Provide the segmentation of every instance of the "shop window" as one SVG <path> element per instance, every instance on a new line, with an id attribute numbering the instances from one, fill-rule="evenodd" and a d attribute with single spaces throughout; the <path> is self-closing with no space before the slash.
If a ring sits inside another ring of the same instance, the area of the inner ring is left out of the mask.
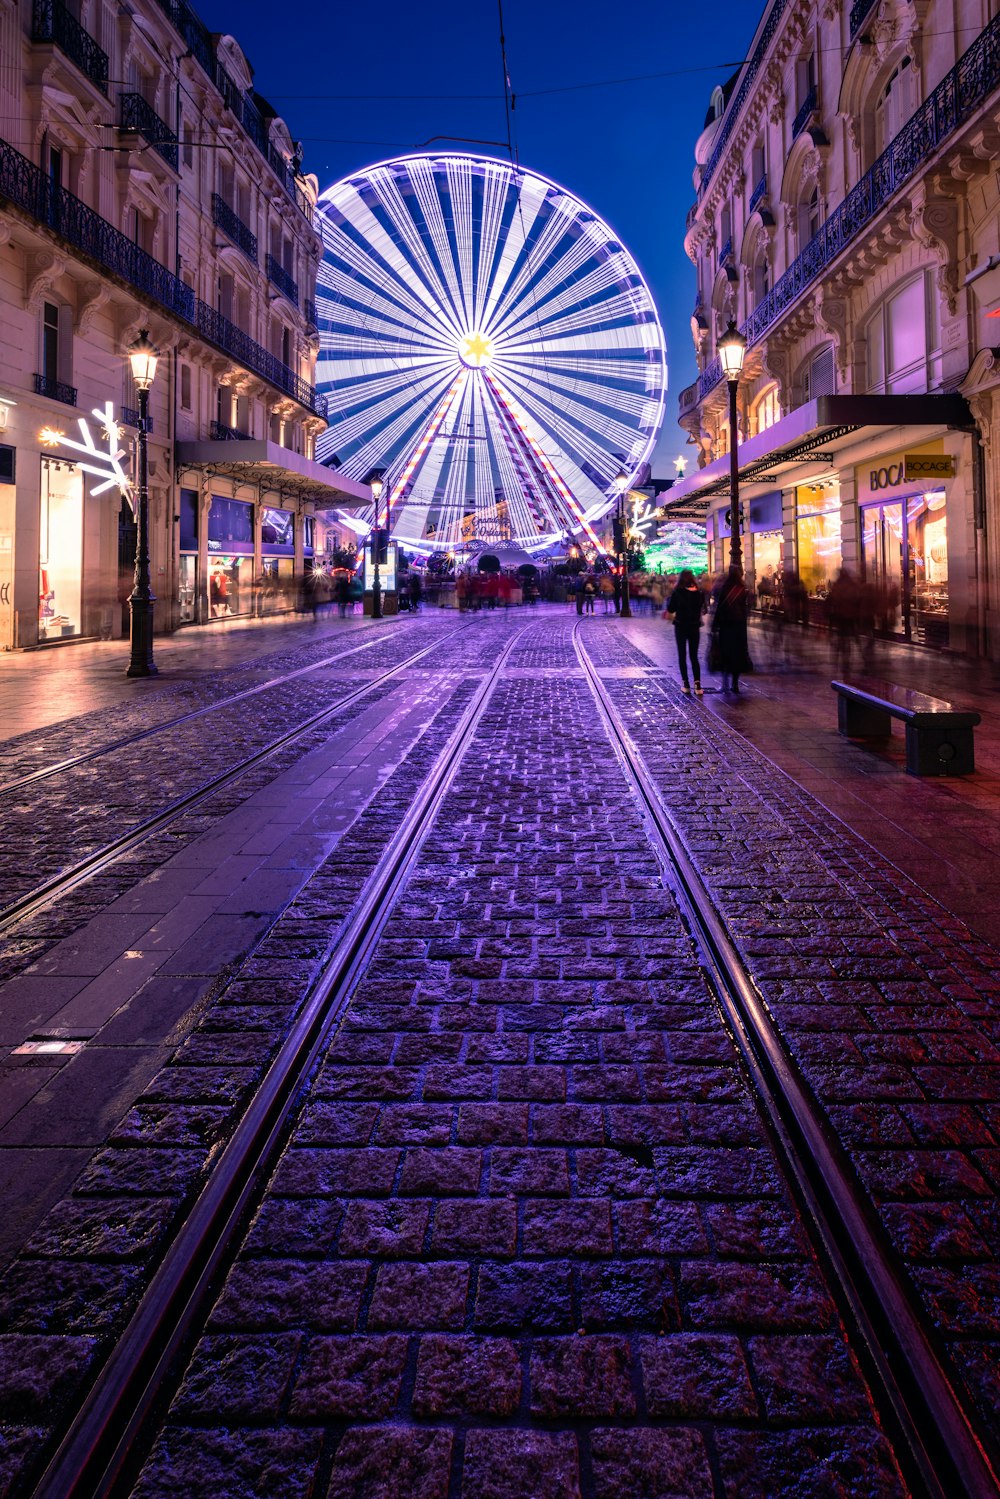
<path id="1" fill-rule="evenodd" d="M 941 385 L 941 342 L 937 303 L 934 296 L 930 273 L 925 272 L 907 283 L 886 300 L 869 321 L 866 330 L 867 386 L 871 393 L 909 393 L 933 390 Z"/>
<path id="2" fill-rule="evenodd" d="M 756 435 L 763 432 L 780 420 L 782 414 L 779 400 L 777 383 L 773 383 L 760 393 L 753 406 L 751 413 L 751 434 Z"/>
<path id="3" fill-rule="evenodd" d="M 16 450 L 12 445 L 2 444 L 0 448 L 0 484 L 11 485 L 15 483 L 16 469 Z"/>
<path id="4" fill-rule="evenodd" d="M 40 503 L 39 557 L 39 599 L 38 638 L 44 642 L 80 634 L 83 564 L 83 477 L 73 464 L 43 458 Z"/>
<path id="5" fill-rule="evenodd" d="M 808 595 L 813 598 L 825 599 L 842 564 L 841 517 L 839 485 L 833 480 L 800 487 L 797 494 L 797 563 L 799 575 Z"/>

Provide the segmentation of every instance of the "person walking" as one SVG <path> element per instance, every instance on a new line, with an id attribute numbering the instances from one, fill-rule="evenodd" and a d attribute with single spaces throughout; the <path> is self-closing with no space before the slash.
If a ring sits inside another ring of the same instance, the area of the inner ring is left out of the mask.
<path id="1" fill-rule="evenodd" d="M 739 694 L 739 679 L 742 674 L 752 670 L 747 638 L 747 593 L 741 568 L 731 565 L 715 591 L 715 608 L 712 627 L 712 632 L 718 648 L 719 668 L 722 674 L 724 692 L 731 690 Z"/>
<path id="2" fill-rule="evenodd" d="M 705 597 L 690 569 L 684 569 L 666 604 L 665 616 L 674 626 L 683 695 L 690 695 L 691 689 L 688 673 L 688 657 L 690 662 L 695 694 L 703 696 L 698 651 L 701 623 L 705 608 Z"/>

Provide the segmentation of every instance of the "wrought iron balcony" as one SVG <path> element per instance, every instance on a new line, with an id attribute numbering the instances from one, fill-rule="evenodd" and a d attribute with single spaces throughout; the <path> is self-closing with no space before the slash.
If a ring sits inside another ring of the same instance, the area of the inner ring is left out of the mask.
<path id="1" fill-rule="evenodd" d="M 253 263 L 257 264 L 258 254 L 258 239 L 219 194 L 213 193 L 212 198 L 213 221 Z"/>
<path id="2" fill-rule="evenodd" d="M 266 257 L 266 269 L 269 280 L 298 308 L 299 302 L 299 295 L 297 283 L 287 270 L 283 266 L 272 254 L 268 253 Z"/>
<path id="3" fill-rule="evenodd" d="M 720 250 L 718 263 L 720 267 L 726 264 L 733 257 L 733 242 L 731 234 L 725 242 Z"/>
<path id="4" fill-rule="evenodd" d="M 85 29 L 59 0 L 35 0 L 33 12 L 32 40 L 37 43 L 54 43 L 102 93 L 107 94 L 109 64 L 107 55 Z"/>
<path id="5" fill-rule="evenodd" d="M 175 171 L 178 167 L 178 137 L 139 93 L 130 92 L 121 94 L 119 128 L 124 133 L 141 135 Z"/>
<path id="6" fill-rule="evenodd" d="M 136 409 L 123 406 L 121 410 L 121 421 L 122 425 L 132 428 L 138 429 L 140 424 L 140 412 Z M 153 419 L 147 416 L 146 427 L 147 433 L 151 434 L 154 428 Z"/>
<path id="7" fill-rule="evenodd" d="M 77 403 L 77 389 L 70 385 L 43 374 L 35 373 L 34 378 L 35 394 L 75 407 Z"/>
<path id="8" fill-rule="evenodd" d="M 943 144 L 973 117 L 985 100 L 1000 87 L 1000 14 L 996 15 L 909 120 L 870 169 L 851 190 L 741 327 L 749 346 L 758 343 L 786 311 L 856 239 L 863 230 L 934 155 Z M 699 378 L 699 399 L 703 399 L 722 379 L 721 366 L 716 358 Z"/>
<path id="9" fill-rule="evenodd" d="M 0 140 L 0 197 L 37 221 L 101 268 L 115 276 L 179 320 L 191 326 L 200 336 L 303 406 L 319 415 L 325 414 L 315 388 L 213 308 L 196 297 L 195 291 L 66 189 L 56 186 L 46 174 L 5 141 Z"/>
<path id="10" fill-rule="evenodd" d="M 876 0 L 855 0 L 850 15 L 850 39 L 852 43 L 858 34 L 864 22 L 876 4 Z"/>
<path id="11" fill-rule="evenodd" d="M 818 103 L 817 89 L 814 84 L 809 90 L 793 121 L 792 130 L 792 140 L 796 139 L 805 127 L 810 117 L 816 111 Z"/>
<path id="12" fill-rule="evenodd" d="M 767 184 L 766 173 L 763 173 L 760 179 L 754 187 L 749 199 L 748 208 L 748 214 L 752 214 L 766 193 L 767 189 Z"/>
<path id="13" fill-rule="evenodd" d="M 252 440 L 251 435 L 241 430 L 222 423 L 217 420 L 213 420 L 210 425 L 210 440 L 215 441 L 247 441 Z"/>

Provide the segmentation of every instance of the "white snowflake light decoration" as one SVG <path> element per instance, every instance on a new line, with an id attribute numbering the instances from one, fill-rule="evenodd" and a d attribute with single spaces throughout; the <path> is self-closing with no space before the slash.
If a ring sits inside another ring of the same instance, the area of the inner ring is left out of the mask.
<path id="1" fill-rule="evenodd" d="M 40 435 L 41 441 L 48 447 L 60 447 L 81 455 L 75 462 L 81 470 L 95 476 L 103 482 L 92 487 L 91 492 L 95 497 L 116 486 L 133 506 L 132 483 L 122 465 L 122 459 L 127 456 L 127 449 L 119 447 L 122 432 L 115 420 L 111 403 L 107 402 L 103 409 L 95 408 L 91 414 L 99 424 L 106 446 L 103 451 L 96 443 L 90 427 L 85 418 L 78 418 L 82 441 L 75 441 L 56 429 L 44 428 Z"/>

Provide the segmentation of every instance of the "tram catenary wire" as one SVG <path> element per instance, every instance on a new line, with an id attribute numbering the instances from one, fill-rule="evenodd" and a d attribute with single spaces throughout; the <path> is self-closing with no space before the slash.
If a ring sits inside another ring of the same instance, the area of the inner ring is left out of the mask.
<path id="1" fill-rule="evenodd" d="M 635 743 L 585 649 L 578 623 L 572 637 L 578 658 L 624 772 L 639 800 L 665 875 L 691 931 L 726 1024 L 742 1056 L 776 1148 L 812 1234 L 815 1247 L 855 1335 L 875 1393 L 920 1492 L 936 1499 L 996 1499 L 1000 1483 L 968 1412 L 940 1360 L 890 1245 L 884 1239 L 842 1150 L 832 1138 L 821 1111 L 777 1029 Z"/>
<path id="2" fill-rule="evenodd" d="M 159 831 L 259 765 L 269 757 L 368 695 L 395 676 L 411 667 L 448 639 L 470 628 L 469 623 L 463 623 L 362 685 L 331 703 L 232 766 L 180 797 L 124 834 L 4 907 L 0 912 L 0 934 L 44 908 L 142 844 L 150 835 Z M 238 695 L 206 710 L 198 710 L 184 717 L 194 717 L 238 700 Z M 270 685 L 284 685 L 293 673 Z"/>
<path id="3" fill-rule="evenodd" d="M 369 638 L 345 650 L 326 657 L 201 707 L 175 716 L 134 734 L 127 735 L 91 750 L 56 762 L 0 785 L 0 797 L 99 758 L 106 754 L 116 753 L 160 733 L 285 684 L 290 681 L 328 666 L 383 640 L 385 635 L 375 626 Z M 350 633 L 363 633 L 356 630 Z"/>
<path id="4" fill-rule="evenodd" d="M 269 1166 L 282 1144 L 285 1124 L 368 962 L 473 738 L 507 662 L 530 625 L 513 634 L 480 684 L 364 888 L 346 930 L 318 976 L 293 1027 L 268 1070 L 186 1219 L 182 1223 L 134 1314 L 36 1488 L 33 1499 L 109 1499 L 130 1492 L 132 1473 L 143 1457 L 136 1452 L 150 1417 L 163 1406 L 179 1353 L 191 1338 L 254 1202 L 266 1184 Z"/>

